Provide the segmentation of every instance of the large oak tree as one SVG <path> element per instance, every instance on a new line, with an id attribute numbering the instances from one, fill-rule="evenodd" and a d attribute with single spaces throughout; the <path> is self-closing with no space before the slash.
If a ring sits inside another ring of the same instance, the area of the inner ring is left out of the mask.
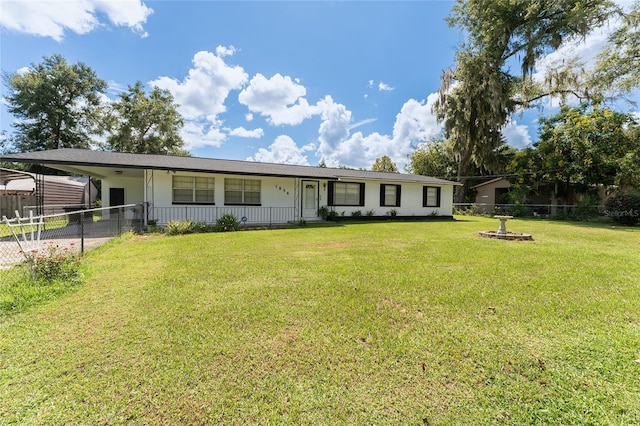
<path id="1" fill-rule="evenodd" d="M 514 112 L 531 106 L 537 101 L 548 95 L 562 95 L 569 92 L 576 93 L 576 88 L 571 86 L 572 81 L 559 75 L 549 76 L 543 84 L 538 84 L 530 77 L 537 61 L 540 57 L 553 51 L 569 38 L 584 36 L 607 20 L 614 7 L 609 0 L 458 0 L 448 20 L 450 26 L 457 26 L 464 32 L 466 39 L 456 53 L 455 65 L 442 74 L 439 98 L 434 107 L 439 119 L 444 122 L 445 136 L 449 139 L 458 164 L 458 180 L 464 184 L 470 165 L 482 165 L 504 141 L 501 131 Z M 458 191 L 455 202 L 463 202 L 466 196 L 465 191 Z"/>
<path id="2" fill-rule="evenodd" d="M 120 94 L 119 100 L 113 103 L 112 109 L 110 134 L 107 139 L 105 149 L 121 152 L 148 154 L 159 154 L 190 155 L 183 149 L 184 143 L 178 131 L 183 127 L 183 120 L 178 112 L 172 96 L 169 91 L 154 87 L 150 94 L 145 93 L 142 83 L 138 81 L 135 85 L 129 86 L 128 91 Z"/>
<path id="3" fill-rule="evenodd" d="M 19 151 L 34 151 L 64 148 L 89 148 L 92 144 L 92 137 L 103 132 L 104 119 L 100 95 L 108 88 L 106 82 L 98 78 L 93 70 L 83 63 L 69 64 L 60 54 L 49 57 L 44 57 L 41 63 L 32 65 L 27 71 L 8 75 L 5 78 L 9 94 L 5 97 L 9 112 L 19 119 L 13 124 L 15 131 L 13 143 Z"/>

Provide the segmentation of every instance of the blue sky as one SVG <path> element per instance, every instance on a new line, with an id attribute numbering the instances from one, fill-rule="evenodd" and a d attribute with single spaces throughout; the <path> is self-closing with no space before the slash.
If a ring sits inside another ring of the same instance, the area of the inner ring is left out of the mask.
<path id="1" fill-rule="evenodd" d="M 440 126 L 430 112 L 442 71 L 453 63 L 456 46 L 463 40 L 459 30 L 447 26 L 444 20 L 454 1 L 210 1 L 68 0 L 62 1 L 0 0 L 0 63 L 3 72 L 14 73 L 53 54 L 62 54 L 69 63 L 84 62 L 110 85 L 104 102 L 115 99 L 122 90 L 140 80 L 149 87 L 156 85 L 172 93 L 186 122 L 182 135 L 193 156 L 316 165 L 323 159 L 331 166 L 342 165 L 369 168 L 377 158 L 388 154 L 402 170 L 413 147 L 439 132 Z M 511 145 L 521 147 L 535 140 L 537 110 L 515 116 L 504 132 Z M 589 59 L 607 37 L 602 31 L 587 40 L 554 55 L 557 61 L 572 53 Z M 1 109 L 1 129 L 10 134 L 13 117 Z M 546 108 L 543 115 L 554 109 Z"/>

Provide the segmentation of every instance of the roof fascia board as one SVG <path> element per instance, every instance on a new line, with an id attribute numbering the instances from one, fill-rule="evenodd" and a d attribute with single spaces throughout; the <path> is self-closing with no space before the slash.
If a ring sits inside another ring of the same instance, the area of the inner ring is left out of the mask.
<path id="1" fill-rule="evenodd" d="M 98 167 L 108 169 L 132 169 L 143 170 L 180 171 L 204 173 L 214 173 L 231 175 L 258 176 L 310 179 L 342 180 L 346 179 L 372 181 L 385 181 L 405 183 L 419 183 L 427 185 L 462 185 L 458 182 L 454 182 L 435 178 L 431 183 L 427 180 L 395 178 L 391 172 L 388 177 L 351 176 L 347 174 L 342 174 L 339 169 L 334 172 L 326 169 L 319 169 L 317 173 L 312 173 L 313 167 L 309 166 L 309 173 L 303 172 L 298 168 L 290 173 L 272 173 L 261 171 L 253 172 L 247 171 L 205 169 L 201 167 L 180 167 L 148 164 L 151 161 L 141 161 L 140 164 L 122 163 L 123 159 L 118 162 L 103 162 L 86 160 L 82 161 L 70 159 L 14 158 L 10 156 L 4 160 L 13 162 L 35 164 L 66 166 L 68 168 L 55 167 L 64 170 L 76 173 L 84 167 Z M 247 163 L 237 160 L 222 160 L 228 163 L 230 161 L 238 161 L 238 163 Z M 204 158 L 192 157 L 198 161 Z M 84 171 L 79 174 L 88 173 Z M 260 165 L 265 163 L 256 163 Z M 95 174 L 96 177 L 102 177 Z"/>
<path id="2" fill-rule="evenodd" d="M 491 184 L 497 182 L 504 179 L 505 180 L 508 182 L 508 180 L 502 177 L 499 177 L 476 185 L 471 188 L 476 188 Z"/>
<path id="3" fill-rule="evenodd" d="M 103 178 L 107 177 L 98 173 L 92 172 L 88 170 L 74 167 L 55 167 L 56 169 L 68 172 L 74 174 L 76 174 L 84 176 L 90 176 L 102 179 Z"/>
<path id="4" fill-rule="evenodd" d="M 375 181 L 386 182 L 409 183 L 415 183 L 427 185 L 463 185 L 456 182 L 449 182 L 437 181 L 431 182 L 413 179 L 390 179 L 374 177 L 356 177 L 342 176 L 338 176 L 337 179 L 339 181 Z"/>

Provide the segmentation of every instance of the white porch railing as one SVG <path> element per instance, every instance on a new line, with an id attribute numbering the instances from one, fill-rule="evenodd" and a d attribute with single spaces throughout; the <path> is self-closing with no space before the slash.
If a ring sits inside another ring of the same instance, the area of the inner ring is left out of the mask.
<path id="1" fill-rule="evenodd" d="M 160 207 L 155 206 L 152 210 L 152 215 L 149 219 L 155 219 L 159 225 L 165 225 L 172 221 L 180 221 L 191 220 L 197 222 L 202 222 L 208 224 L 214 224 L 218 218 L 228 213 L 233 215 L 244 223 L 257 225 L 270 224 L 280 224 L 297 221 L 294 207 L 264 207 L 242 206 L 182 206 Z"/>

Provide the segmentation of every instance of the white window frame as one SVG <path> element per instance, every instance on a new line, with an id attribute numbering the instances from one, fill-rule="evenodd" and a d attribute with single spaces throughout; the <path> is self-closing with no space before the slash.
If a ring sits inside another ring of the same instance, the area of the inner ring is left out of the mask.
<path id="1" fill-rule="evenodd" d="M 211 205 L 215 205 L 215 177 L 197 176 L 173 175 L 172 178 L 172 204 L 188 204 Z M 190 193 L 189 199 L 180 199 L 176 200 L 176 191 L 182 191 L 184 195 Z M 175 182 L 182 179 L 184 186 L 177 186 Z"/>
<path id="2" fill-rule="evenodd" d="M 225 178 L 224 189 L 224 205 L 244 205 L 261 206 L 261 180 L 257 179 L 231 178 Z"/>

